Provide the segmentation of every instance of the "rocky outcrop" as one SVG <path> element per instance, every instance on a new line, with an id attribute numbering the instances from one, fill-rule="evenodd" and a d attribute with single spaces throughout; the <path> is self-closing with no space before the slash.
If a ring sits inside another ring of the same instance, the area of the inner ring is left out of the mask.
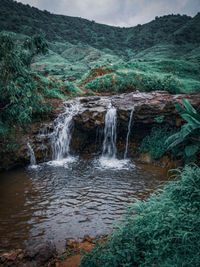
<path id="1" fill-rule="evenodd" d="M 167 92 L 161 91 L 157 91 L 152 93 L 133 93 L 116 95 L 108 97 L 94 97 L 82 98 L 80 99 L 81 107 L 80 111 L 74 118 L 74 137 L 72 143 L 72 147 L 81 152 L 89 153 L 101 150 L 105 116 L 107 108 L 110 102 L 117 110 L 117 121 L 118 151 L 124 151 L 125 142 L 130 115 L 130 111 L 134 110 L 133 117 L 132 129 L 130 137 L 130 145 L 134 154 L 136 149 L 134 145 L 141 141 L 142 138 L 148 134 L 151 128 L 159 123 L 163 124 L 167 123 L 172 126 L 180 126 L 183 122 L 183 121 L 175 109 L 174 104 L 178 102 L 182 103 L 182 99 L 184 98 L 188 99 L 193 106 L 200 112 L 200 93 L 183 95 L 172 95 Z"/>
<path id="2" fill-rule="evenodd" d="M 168 123 L 173 126 L 174 125 L 180 125 L 180 117 L 178 116 L 174 106 L 176 102 L 182 103 L 182 99 L 184 98 L 188 99 L 195 108 L 200 110 L 200 93 L 175 95 L 172 95 L 167 92 L 163 91 L 158 91 L 151 93 L 133 93 L 116 95 L 108 97 L 95 97 L 81 98 L 80 100 L 81 106 L 80 113 L 74 118 L 77 123 L 88 129 L 104 124 L 104 119 L 106 110 L 109 102 L 110 103 L 117 108 L 119 118 L 125 121 L 129 121 L 130 111 L 134 109 L 134 122 L 144 124 L 151 124 L 156 123 L 156 118 L 162 116 L 163 116 L 163 123 Z"/>
<path id="3" fill-rule="evenodd" d="M 104 97 L 97 96 L 76 98 L 76 101 L 79 101 L 79 111 L 74 117 L 74 124 L 71 143 L 71 148 L 74 153 L 100 153 L 102 146 L 105 117 L 106 111 L 110 103 L 117 108 L 117 145 L 119 153 L 124 152 L 127 129 L 131 111 L 134 110 L 133 116 L 133 120 L 130 138 L 130 150 L 133 156 L 136 153 L 138 144 L 144 136 L 148 134 L 151 128 L 159 122 L 163 124 L 167 123 L 173 126 L 180 126 L 183 122 L 175 109 L 174 104 L 178 102 L 181 103 L 183 98 L 188 99 L 193 106 L 200 112 L 200 93 L 179 95 L 172 95 L 166 92 L 160 91 L 149 93 L 143 93 L 137 92 Z M 53 121 L 59 113 L 63 112 L 65 106 L 68 102 L 55 101 L 53 104 L 54 108 L 47 120 L 26 125 L 23 129 L 18 129 L 14 136 L 18 146 L 13 150 L 6 152 L 0 151 L 0 170 L 17 166 L 29 164 L 30 159 L 30 153 L 27 146 L 28 141 L 33 148 L 38 163 L 52 159 L 51 142 L 51 134 L 54 128 Z"/>

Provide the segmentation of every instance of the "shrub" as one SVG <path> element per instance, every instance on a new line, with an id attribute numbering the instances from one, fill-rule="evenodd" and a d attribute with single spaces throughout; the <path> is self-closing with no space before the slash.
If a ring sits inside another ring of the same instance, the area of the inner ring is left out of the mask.
<path id="1" fill-rule="evenodd" d="M 165 143 L 166 146 L 167 144 L 167 149 L 170 150 L 176 148 L 180 150 L 179 155 L 183 157 L 187 162 L 193 161 L 195 159 L 194 156 L 200 147 L 200 115 L 191 105 L 186 99 L 183 99 L 184 107 L 179 104 L 179 103 L 175 105 L 176 109 L 180 114 L 183 119 L 187 121 L 181 128 L 181 130 L 168 137 L 168 138 Z M 180 149 L 181 146 L 184 149 Z"/>
<path id="2" fill-rule="evenodd" d="M 139 148 L 140 153 L 149 153 L 151 157 L 151 158 L 156 159 L 161 158 L 167 150 L 168 145 L 167 147 L 166 141 L 169 137 L 170 136 L 176 132 L 176 129 L 173 129 L 166 125 L 166 126 L 157 127 L 153 127 L 151 131 L 150 135 L 146 136 L 142 141 L 141 145 Z"/>
<path id="3" fill-rule="evenodd" d="M 69 95 L 76 96 L 81 95 L 83 94 L 82 90 L 77 87 L 77 85 L 72 82 L 66 81 L 62 83 L 64 84 L 63 85 L 65 89 L 64 88 L 65 93 L 67 93 Z"/>
<path id="4" fill-rule="evenodd" d="M 33 114 L 37 112 L 41 112 L 47 109 L 44 98 L 38 90 L 36 83 L 29 69 L 30 64 L 33 57 L 38 53 L 42 53 L 46 52 L 46 45 L 44 40 L 40 37 L 36 36 L 21 45 L 15 43 L 13 39 L 11 34 L 5 33 L 4 32 L 0 34 L 0 106 L 0 128 L 1 126 L 0 133 L 7 133 L 10 126 L 14 127 L 15 125 L 30 121 Z"/>
<path id="5" fill-rule="evenodd" d="M 176 79 L 175 79 L 173 75 L 167 74 L 160 74 L 153 72 L 152 73 L 135 70 L 130 69 L 126 69 L 116 70 L 117 65 L 115 65 L 111 68 L 107 68 L 112 73 L 106 73 L 99 75 L 94 75 L 89 77 L 85 80 L 86 82 L 85 89 L 90 89 L 96 92 L 128 92 L 138 90 L 148 92 L 159 90 L 163 90 L 167 91 L 171 93 L 177 93 L 181 87 L 181 83 Z M 132 64 L 132 67 L 137 66 Z M 120 64 L 117 66 L 120 67 Z"/>

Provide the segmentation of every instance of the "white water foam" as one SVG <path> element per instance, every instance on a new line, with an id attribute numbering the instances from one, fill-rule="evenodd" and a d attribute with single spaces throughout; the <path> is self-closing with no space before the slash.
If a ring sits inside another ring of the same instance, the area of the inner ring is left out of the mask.
<path id="1" fill-rule="evenodd" d="M 121 170 L 124 169 L 130 169 L 130 160 L 124 159 L 111 158 L 105 157 L 101 157 L 99 160 L 100 166 L 99 166 L 96 168 L 111 169 Z M 133 164 L 132 167 L 134 166 Z"/>
<path id="2" fill-rule="evenodd" d="M 53 160 L 46 163 L 49 165 L 55 167 L 59 167 L 61 166 L 67 168 L 68 166 L 68 164 L 75 163 L 73 162 L 77 161 L 77 157 L 67 156 L 69 157 L 59 160 Z"/>

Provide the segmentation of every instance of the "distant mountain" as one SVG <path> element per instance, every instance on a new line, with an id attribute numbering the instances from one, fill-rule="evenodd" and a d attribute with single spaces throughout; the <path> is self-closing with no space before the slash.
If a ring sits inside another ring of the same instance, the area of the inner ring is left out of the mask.
<path id="1" fill-rule="evenodd" d="M 3 30 L 11 31 L 24 34 L 29 36 L 38 33 L 43 33 L 48 41 L 66 41 L 75 44 L 81 43 L 90 45 L 98 49 L 107 48 L 120 53 L 126 49 L 130 49 L 134 51 L 139 51 L 151 47 L 160 43 L 175 43 L 180 44 L 184 42 L 195 42 L 200 43 L 199 26 L 200 19 L 198 15 L 192 19 L 191 17 L 184 15 L 170 15 L 159 17 L 149 23 L 142 25 L 137 25 L 136 27 L 126 28 L 114 27 L 96 23 L 95 22 L 80 18 L 52 14 L 47 11 L 42 11 L 34 7 L 11 0 L 0 0 L 0 31 Z"/>
<path id="2" fill-rule="evenodd" d="M 164 60 L 185 60 L 196 64 L 194 68 L 200 64 L 200 12 L 194 18 L 184 15 L 168 15 L 156 18 L 152 21 L 143 25 L 127 28 L 115 27 L 101 24 L 81 18 L 52 14 L 47 11 L 42 11 L 34 7 L 11 0 L 0 0 L 0 31 L 9 31 L 14 32 L 13 37 L 18 40 L 23 39 L 38 33 L 43 35 L 48 40 L 49 46 L 49 54 L 45 56 L 40 56 L 35 59 L 32 69 L 47 75 L 55 76 L 58 78 L 67 79 L 74 78 L 79 79 L 92 68 L 96 67 L 96 65 L 121 64 L 121 62 L 148 62 Z M 146 73 L 149 70 L 145 68 Z"/>
<path id="3" fill-rule="evenodd" d="M 173 37 L 175 41 L 175 43 L 179 43 L 178 44 L 186 42 L 195 44 L 200 44 L 200 13 L 199 13 L 191 20 L 190 20 L 183 26 L 179 29 L 178 29 L 173 33 Z"/>

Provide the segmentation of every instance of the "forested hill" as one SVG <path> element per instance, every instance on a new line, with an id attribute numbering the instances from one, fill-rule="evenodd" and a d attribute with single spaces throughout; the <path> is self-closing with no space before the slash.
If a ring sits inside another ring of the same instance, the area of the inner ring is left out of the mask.
<path id="1" fill-rule="evenodd" d="M 117 53 L 125 49 L 130 49 L 137 52 L 141 50 L 146 49 L 161 43 L 171 43 L 179 45 L 186 42 L 189 43 L 200 43 L 200 13 L 193 18 L 185 15 L 169 15 L 161 17 L 157 17 L 151 22 L 143 25 L 139 25 L 129 28 L 123 28 L 104 25 L 95 22 L 80 18 L 52 14 L 47 11 L 42 11 L 36 8 L 11 0 L 0 0 L 0 31 L 5 30 L 27 35 L 30 36 L 37 33 L 44 33 L 46 39 L 50 41 L 69 42 L 73 44 L 83 43 L 99 49 L 106 48 L 113 50 Z"/>

